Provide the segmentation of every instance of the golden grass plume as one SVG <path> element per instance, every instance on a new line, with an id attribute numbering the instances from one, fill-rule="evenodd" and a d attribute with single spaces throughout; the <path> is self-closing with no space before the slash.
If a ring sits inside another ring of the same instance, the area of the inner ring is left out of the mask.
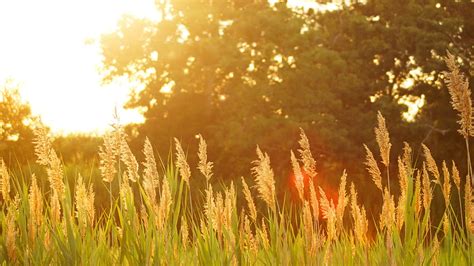
<path id="1" fill-rule="evenodd" d="M 183 181 L 184 180 L 189 187 L 190 175 L 191 177 L 191 172 L 188 162 L 187 164 L 186 156 L 180 142 L 177 138 L 174 138 L 175 142 L 176 150 L 176 166 Z"/>
<path id="2" fill-rule="evenodd" d="M 376 140 L 378 144 L 380 150 L 380 154 L 382 159 L 382 163 L 387 167 L 389 166 L 390 160 L 390 152 L 391 146 L 389 134 L 386 126 L 385 119 L 379 111 L 377 115 L 378 125 L 375 129 Z"/>
<path id="3" fill-rule="evenodd" d="M 300 149 L 298 149 L 299 155 L 300 153 L 301 160 L 303 163 L 303 168 L 306 174 L 307 174 L 311 177 L 312 177 L 316 176 L 317 172 L 316 171 L 316 162 L 314 158 L 313 157 L 310 147 L 309 141 L 303 129 L 301 127 L 300 130 L 300 139 L 298 142 L 300 146 Z"/>
<path id="4" fill-rule="evenodd" d="M 198 158 L 199 158 L 198 169 L 205 177 L 208 183 L 211 178 L 213 174 L 212 172 L 213 164 L 213 163 L 208 161 L 207 150 L 207 144 L 202 135 L 199 135 L 199 139 Z"/>
<path id="5" fill-rule="evenodd" d="M 257 153 L 258 159 L 253 162 L 254 166 L 252 169 L 252 171 L 256 181 L 256 186 L 259 193 L 260 198 L 264 200 L 268 206 L 274 211 L 276 210 L 275 187 L 274 173 L 270 165 L 270 159 L 268 154 L 262 152 L 257 145 Z"/>
<path id="6" fill-rule="evenodd" d="M 470 136 L 474 136 L 473 115 L 473 110 L 471 96 L 471 91 L 469 88 L 469 82 L 460 71 L 458 65 L 457 65 L 455 56 L 448 52 L 445 58 L 445 62 L 448 67 L 450 71 L 448 72 L 444 72 L 445 77 L 445 81 L 447 85 L 451 98 L 451 102 L 452 106 L 459 114 L 459 118 L 458 123 L 460 126 L 459 133 L 466 138 Z"/>
<path id="7" fill-rule="evenodd" d="M 8 170 L 4 161 L 3 158 L 0 158 L 0 191 L 5 202 L 8 202 L 10 198 L 10 176 Z"/>
<path id="8" fill-rule="evenodd" d="M 369 148 L 364 144 L 364 147 L 366 151 L 366 160 L 364 164 L 366 165 L 366 168 L 378 189 L 383 190 L 382 187 L 382 179 L 381 172 L 373 155 L 373 154 Z"/>

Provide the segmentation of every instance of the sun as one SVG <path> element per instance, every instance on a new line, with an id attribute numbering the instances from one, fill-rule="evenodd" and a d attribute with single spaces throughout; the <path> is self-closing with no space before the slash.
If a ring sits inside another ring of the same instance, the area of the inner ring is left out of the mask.
<path id="1" fill-rule="evenodd" d="M 102 33 L 113 31 L 120 17 L 125 14 L 156 19 L 157 15 L 153 0 L 73 0 L 69 1 L 53 0 L 36 1 L 32 0 L 0 1 L 0 35 L 3 39 L 0 43 L 0 83 L 12 78 L 19 84 L 22 98 L 30 103 L 33 112 L 41 116 L 44 123 L 56 133 L 87 132 L 103 132 L 112 120 L 115 107 L 119 108 L 123 122 L 140 122 L 143 118 L 136 112 L 126 111 L 121 108 L 128 98 L 129 89 L 134 85 L 123 80 L 107 85 L 102 84 L 101 75 L 98 70 L 101 62 L 100 46 L 97 40 Z"/>

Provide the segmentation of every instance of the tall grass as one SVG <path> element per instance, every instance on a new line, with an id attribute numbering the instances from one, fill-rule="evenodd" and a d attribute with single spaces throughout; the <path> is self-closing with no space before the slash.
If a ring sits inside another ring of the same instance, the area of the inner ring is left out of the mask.
<path id="1" fill-rule="evenodd" d="M 454 163 L 436 162 L 427 146 L 423 146 L 425 160 L 418 168 L 413 162 L 411 148 L 407 143 L 399 157 L 390 153 L 390 140 L 383 116 L 379 113 L 375 134 L 381 156 L 376 157 L 367 147 L 366 167 L 374 182 L 366 185 L 376 186 L 384 199 L 381 214 L 367 214 L 365 207 L 358 201 L 358 192 L 354 184 L 347 184 L 347 172 L 341 173 L 337 198 L 332 198 L 320 187 L 315 187 L 312 180 L 317 174 L 316 162 L 312 155 L 308 138 L 301 129 L 297 155 L 291 150 L 289 158 L 293 167 L 298 198 L 296 203 L 288 204 L 278 200 L 270 157 L 258 147 L 252 169 L 253 181 L 241 177 L 238 184 L 212 186 L 212 162 L 208 161 L 206 141 L 199 135 L 199 165 L 194 169 L 187 163 L 186 154 L 179 141 L 175 139 L 176 156 L 157 164 L 151 142 L 146 138 L 143 150 L 145 161 L 139 164 L 129 148 L 124 131 L 119 124 L 115 124 L 112 131 L 104 136 L 104 143 L 100 150 L 100 168 L 104 186 L 108 188 L 110 207 L 105 211 L 95 211 L 95 187 L 79 175 L 70 182 L 45 130 L 40 128 L 36 130 L 35 148 L 38 163 L 46 169 L 46 176 L 13 176 L 2 161 L 0 166 L 1 210 L 0 261 L 4 264 L 36 264 L 102 265 L 108 264 L 155 265 L 161 264 L 244 265 L 297 265 L 301 264 L 316 265 L 473 265 L 474 206 L 469 169 L 464 183 Z M 432 206 L 433 192 L 438 186 L 443 193 L 445 206 Z M 206 186 L 203 192 L 189 186 L 192 178 L 205 178 Z M 443 208 L 444 214 L 440 222 L 435 222 L 430 216 L 434 208 Z M 389 187 L 389 177 L 399 180 L 399 194 L 393 194 L 394 189 Z M 375 234 L 369 234 L 369 217 L 375 217 Z M 390 164 L 395 164 L 398 169 L 398 176 L 388 176 Z M 47 178 L 51 186 L 47 189 L 40 186 L 38 180 Z M 463 128 L 461 133 L 468 143 L 470 131 Z M 311 177 L 307 185 L 303 181 L 304 175 Z M 242 204 L 238 204 L 238 195 L 242 195 Z M 451 197 L 455 189 L 458 198 Z M 249 187 L 246 182 L 256 183 Z M 458 208 L 464 211 L 456 214 Z"/>

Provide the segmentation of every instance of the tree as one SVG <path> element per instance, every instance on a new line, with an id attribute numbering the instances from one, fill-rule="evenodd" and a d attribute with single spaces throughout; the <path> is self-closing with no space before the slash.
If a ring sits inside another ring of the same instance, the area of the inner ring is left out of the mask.
<path id="1" fill-rule="evenodd" d="M 145 89 L 133 95 L 128 107 L 145 107 L 146 123 L 138 128 L 141 138 L 146 135 L 159 147 L 167 149 L 173 136 L 180 138 L 190 147 L 191 160 L 195 151 L 195 137 L 199 132 L 208 140 L 211 157 L 216 161 L 216 172 L 230 177 L 248 173 L 257 143 L 271 155 L 273 165 L 282 178 L 288 176 L 289 149 L 296 148 L 299 127 L 303 127 L 312 141 L 315 154 L 319 155 L 321 171 L 332 170 L 342 171 L 340 165 L 362 155 L 360 144 L 370 138 L 371 128 L 367 126 L 375 120 L 375 110 L 369 96 L 375 94 L 356 78 L 356 69 L 337 53 L 319 45 L 318 30 L 308 27 L 306 17 L 290 9 L 283 3 L 278 3 L 273 6 L 266 1 L 228 1 L 170 1 L 167 7 L 158 6 L 166 16 L 162 21 L 154 22 L 128 17 L 121 21 L 119 31 L 102 37 L 102 43 L 106 80 L 119 76 L 126 76 L 139 79 L 147 85 Z"/>
<path id="2" fill-rule="evenodd" d="M 469 62 L 473 55 L 474 40 L 473 27 L 474 4 L 469 1 L 405 1 L 371 0 L 364 4 L 355 4 L 339 11 L 313 15 L 314 23 L 321 28 L 324 46 L 337 52 L 347 61 L 358 66 L 358 79 L 363 80 L 367 87 L 375 89 L 376 102 L 392 126 L 391 130 L 397 137 L 418 144 L 424 142 L 429 145 L 438 159 L 452 159 L 451 155 L 456 155 L 454 159 L 461 161 L 465 159 L 456 152 L 464 144 L 456 135 L 456 115 L 450 108 L 448 91 L 443 81 L 443 73 L 446 69 L 443 59 L 448 49 L 457 56 L 466 71 L 469 67 Z M 399 103 L 407 101 L 413 102 L 421 99 L 424 103 L 411 124 L 400 122 L 402 112 Z"/>
<path id="3" fill-rule="evenodd" d="M 105 35 L 101 39 L 106 80 L 121 76 L 142 81 L 146 89 L 133 93 L 128 108 L 144 108 L 146 123 L 137 128 L 141 139 L 147 134 L 165 155 L 173 136 L 179 137 L 187 145 L 191 159 L 195 160 L 196 143 L 195 136 L 200 133 L 208 140 L 210 156 L 215 162 L 217 175 L 234 176 L 247 175 L 257 143 L 271 155 L 273 165 L 279 176 L 285 179 L 289 171 L 289 154 L 283 152 L 296 148 L 299 126 L 306 131 L 317 159 L 320 176 L 337 176 L 347 167 L 349 175 L 364 183 L 368 181 L 362 165 L 363 143 L 374 146 L 373 130 L 377 110 L 381 110 L 387 120 L 394 144 L 393 154 L 398 154 L 403 140 L 418 144 L 428 136 L 431 143 L 445 125 L 455 124 L 455 116 L 450 109 L 447 93 L 439 79 L 444 67 L 441 59 L 447 48 L 458 47 L 460 58 L 469 58 L 472 41 L 469 17 L 473 9 L 455 1 L 444 1 L 438 4 L 432 1 L 396 1 L 380 0 L 351 4 L 341 9 L 326 13 L 289 9 L 283 0 L 272 6 L 266 1 L 172 1 L 157 6 L 164 18 L 156 22 L 128 17 L 122 19 L 117 32 Z M 412 123 L 403 118 L 407 108 L 403 101 L 412 101 L 422 97 L 427 101 Z"/>
<path id="4" fill-rule="evenodd" d="M 33 144 L 32 146 L 33 134 L 32 129 L 38 121 L 36 117 L 32 115 L 29 104 L 22 101 L 17 86 L 13 82 L 9 81 L 1 87 L 0 115 L 0 156 L 8 164 L 24 163 L 29 159 L 33 158 Z"/>

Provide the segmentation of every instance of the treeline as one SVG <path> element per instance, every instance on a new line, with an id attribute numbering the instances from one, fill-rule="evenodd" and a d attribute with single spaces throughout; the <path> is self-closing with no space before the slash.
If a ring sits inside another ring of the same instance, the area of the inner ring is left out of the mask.
<path id="1" fill-rule="evenodd" d="M 146 89 L 133 92 L 128 107 L 143 109 L 146 123 L 129 127 L 137 150 L 143 141 L 147 135 L 163 156 L 169 152 L 171 139 L 176 136 L 187 149 L 190 161 L 196 163 L 197 135 L 202 134 L 209 142 L 209 156 L 215 163 L 216 177 L 225 180 L 250 175 L 248 168 L 252 161 L 257 144 L 270 155 L 279 185 L 285 185 L 290 174 L 289 150 L 295 150 L 300 127 L 304 129 L 312 144 L 319 170 L 317 181 L 336 184 L 341 172 L 346 169 L 351 180 L 362 186 L 368 183 L 367 173 L 360 166 L 364 156 L 363 143 L 374 149 L 373 128 L 378 110 L 386 117 L 392 137 L 394 154 L 400 154 L 403 140 L 412 144 L 417 158 L 421 153 L 420 142 L 429 145 L 436 159 L 454 159 L 464 165 L 465 159 L 458 151 L 464 147 L 463 140 L 457 136 L 456 116 L 449 103 L 449 95 L 442 78 L 446 67 L 442 59 L 448 50 L 454 54 L 463 72 L 469 72 L 474 40 L 473 4 L 468 1 L 397 1 L 379 0 L 348 4 L 328 13 L 313 9 L 289 8 L 284 0 L 271 5 L 266 1 L 172 1 L 156 7 L 164 17 L 160 21 L 123 17 L 117 31 L 102 36 L 103 66 L 106 81 L 122 76 L 142 81 Z M 419 110 L 409 115 L 408 107 L 418 102 Z"/>

